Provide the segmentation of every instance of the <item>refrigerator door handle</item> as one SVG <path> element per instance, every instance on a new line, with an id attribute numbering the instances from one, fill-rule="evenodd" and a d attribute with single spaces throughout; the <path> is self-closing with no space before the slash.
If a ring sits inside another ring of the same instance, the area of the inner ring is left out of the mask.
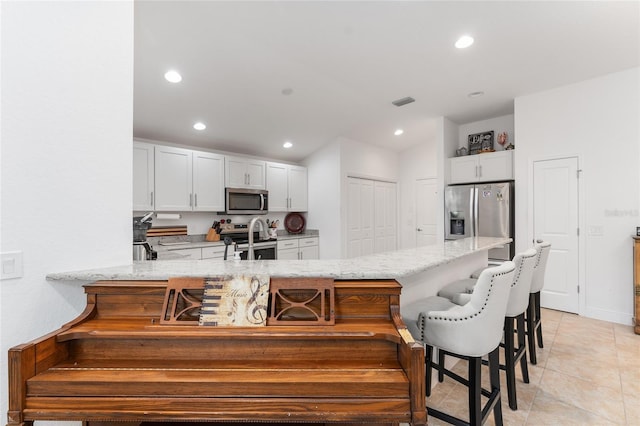
<path id="1" fill-rule="evenodd" d="M 479 207 L 478 202 L 479 188 L 475 187 L 474 186 L 473 193 L 474 200 L 473 205 L 474 208 L 473 212 L 473 216 L 474 236 L 478 238 L 479 230 Z"/>
<path id="2" fill-rule="evenodd" d="M 470 236 L 474 238 L 476 232 L 475 227 L 475 217 L 476 213 L 474 205 L 475 192 L 475 188 L 473 186 L 470 190 L 469 195 L 469 212 L 470 216 L 469 220 L 470 226 Z"/>

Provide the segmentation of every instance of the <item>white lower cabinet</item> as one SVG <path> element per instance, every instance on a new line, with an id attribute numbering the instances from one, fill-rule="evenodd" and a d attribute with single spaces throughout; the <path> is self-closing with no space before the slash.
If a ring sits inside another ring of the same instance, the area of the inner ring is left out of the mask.
<path id="1" fill-rule="evenodd" d="M 277 260 L 302 260 L 319 259 L 319 237 L 306 237 L 304 238 L 295 238 L 283 240 L 279 240 L 278 243 Z"/>
<path id="2" fill-rule="evenodd" d="M 218 246 L 206 247 L 201 248 L 202 254 L 201 259 L 217 259 L 221 260 L 224 258 L 225 246 L 223 245 L 216 245 Z M 228 255 L 231 254 L 230 258 L 233 257 L 233 247 L 229 247 Z"/>
<path id="3" fill-rule="evenodd" d="M 178 254 L 184 257 L 183 259 L 197 260 L 212 259 L 217 259 L 222 260 L 224 257 L 225 245 L 216 245 L 209 247 L 195 248 L 179 249 L 171 250 L 170 253 Z M 233 249 L 230 247 L 231 257 L 233 256 Z"/>
<path id="4" fill-rule="evenodd" d="M 202 249 L 200 248 L 190 248 L 188 249 L 171 250 L 171 253 L 179 254 L 180 255 L 184 257 L 181 259 L 198 260 L 202 259 Z"/>

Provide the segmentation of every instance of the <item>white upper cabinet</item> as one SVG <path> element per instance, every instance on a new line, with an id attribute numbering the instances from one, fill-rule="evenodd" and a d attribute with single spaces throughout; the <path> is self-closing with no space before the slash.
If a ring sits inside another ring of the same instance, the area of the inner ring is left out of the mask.
<path id="1" fill-rule="evenodd" d="M 216 212 L 225 210 L 224 189 L 224 156 L 207 152 L 193 151 L 193 192 L 194 196 L 193 205 L 193 211 L 199 211 Z"/>
<path id="2" fill-rule="evenodd" d="M 266 163 L 267 177 L 267 189 L 269 192 L 269 212 L 281 212 L 294 211 L 298 212 L 307 211 L 308 207 L 307 190 L 307 169 L 304 167 L 278 163 L 270 162 Z"/>
<path id="3" fill-rule="evenodd" d="M 226 187 L 239 188 L 266 189 L 266 177 L 265 173 L 266 165 L 265 161 L 248 158 L 238 157 L 231 157 L 227 156 L 225 159 L 225 183 Z"/>
<path id="4" fill-rule="evenodd" d="M 287 165 L 283 164 L 269 162 L 267 165 L 267 189 L 269 193 L 269 212 L 284 212 L 288 211 L 288 194 L 287 171 Z"/>
<path id="5" fill-rule="evenodd" d="M 154 210 L 154 145 L 135 141 L 133 143 L 133 211 L 145 211 Z"/>
<path id="6" fill-rule="evenodd" d="M 513 150 L 507 150 L 490 153 L 486 153 L 459 157 L 449 159 L 450 165 L 450 179 L 449 183 L 453 184 L 460 183 L 467 183 L 493 181 L 508 180 L 512 180 L 514 176 L 513 171 Z"/>
<path id="7" fill-rule="evenodd" d="M 308 210 L 308 197 L 307 174 L 307 168 L 299 166 L 290 166 L 288 170 L 288 184 L 289 206 L 289 211 L 302 212 Z"/>
<path id="8" fill-rule="evenodd" d="M 193 205 L 192 182 L 192 151 L 186 149 L 171 147 L 157 145 L 155 151 L 155 178 L 156 198 L 155 203 L 157 211 L 191 211 Z"/>
<path id="9" fill-rule="evenodd" d="M 224 210 L 224 156 L 207 152 L 194 151 L 186 149 L 156 145 L 155 150 L 155 211 L 210 211 L 215 212 Z"/>

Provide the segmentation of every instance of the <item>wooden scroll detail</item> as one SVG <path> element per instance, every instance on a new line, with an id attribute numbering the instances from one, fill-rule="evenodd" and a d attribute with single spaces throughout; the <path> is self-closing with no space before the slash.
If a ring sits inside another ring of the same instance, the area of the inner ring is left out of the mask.
<path id="1" fill-rule="evenodd" d="M 269 313 L 267 320 L 267 326 L 282 325 L 335 325 L 335 295 L 333 279 L 303 278 L 292 279 L 272 278 L 270 286 Z"/>
<path id="2" fill-rule="evenodd" d="M 162 316 L 160 320 L 160 324 L 180 325 L 198 325 L 204 290 L 204 278 L 169 278 L 162 309 Z"/>
<path id="3" fill-rule="evenodd" d="M 333 279 L 327 278 L 270 278 L 269 299 L 267 311 L 267 326 L 290 325 L 304 325 L 309 326 L 335 325 L 335 292 Z M 167 284 L 160 321 L 160 325 L 185 325 L 198 326 L 204 297 L 206 278 L 170 278 Z"/>

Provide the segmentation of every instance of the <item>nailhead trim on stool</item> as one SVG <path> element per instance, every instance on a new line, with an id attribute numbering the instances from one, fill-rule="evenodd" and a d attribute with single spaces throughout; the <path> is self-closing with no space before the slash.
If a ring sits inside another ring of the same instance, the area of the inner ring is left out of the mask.
<path id="1" fill-rule="evenodd" d="M 425 374 L 426 396 L 430 395 L 432 366 L 440 374 L 444 374 L 465 385 L 469 390 L 469 423 L 438 410 L 428 408 L 428 415 L 432 416 L 456 425 L 482 425 L 493 411 L 495 424 L 502 425 L 502 413 L 500 401 L 499 360 L 498 352 L 504 318 L 515 267 L 514 262 L 506 262 L 502 265 L 487 269 L 478 280 L 478 284 L 471 300 L 464 306 L 457 305 L 445 298 L 434 296 L 412 302 L 402 308 L 403 319 L 416 339 L 422 341 L 426 345 Z M 462 359 L 468 360 L 469 378 L 465 379 L 448 370 L 438 363 L 432 363 L 433 347 Z M 491 390 L 481 388 L 481 374 L 482 356 L 489 354 Z M 481 395 L 490 398 L 483 408 L 481 402 Z"/>

